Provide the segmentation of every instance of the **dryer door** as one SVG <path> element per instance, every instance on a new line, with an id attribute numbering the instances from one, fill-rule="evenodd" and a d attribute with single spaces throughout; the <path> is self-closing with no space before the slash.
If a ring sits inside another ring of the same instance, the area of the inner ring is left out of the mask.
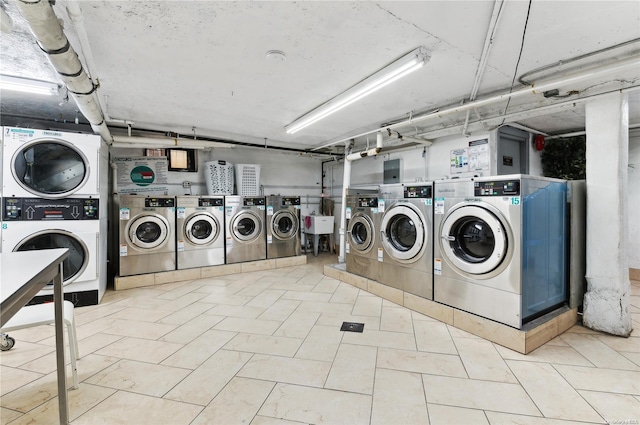
<path id="1" fill-rule="evenodd" d="M 297 214 L 288 209 L 283 209 L 275 212 L 271 220 L 270 225 L 271 234 L 276 238 L 280 240 L 288 240 L 293 238 L 297 235 L 299 227 L 299 220 Z"/>
<path id="2" fill-rule="evenodd" d="M 129 223 L 127 234 L 129 244 L 136 248 L 144 251 L 153 250 L 162 247 L 168 242 L 170 231 L 170 226 L 168 220 L 160 215 L 155 214 L 137 216 Z"/>
<path id="3" fill-rule="evenodd" d="M 218 238 L 221 229 L 219 221 L 211 214 L 204 212 L 200 212 L 193 214 L 185 221 L 184 228 L 184 233 L 188 241 L 194 245 L 202 246 L 210 244 Z"/>
<path id="4" fill-rule="evenodd" d="M 419 258 L 426 248 L 426 242 L 428 238 L 425 218 L 416 207 L 408 203 L 397 203 L 388 208 L 381 221 L 381 241 L 386 254 L 395 260 L 400 262 L 407 263 L 415 262 Z"/>
<path id="5" fill-rule="evenodd" d="M 53 138 L 37 139 L 23 144 L 13 155 L 10 166 L 13 177 L 22 188 L 37 197 L 51 199 L 56 199 L 69 196 L 76 192 L 86 184 L 90 176 L 90 170 L 89 161 L 82 151 L 69 142 Z"/>
<path id="6" fill-rule="evenodd" d="M 347 230 L 350 247 L 359 253 L 364 254 L 369 252 L 374 245 L 375 239 L 375 230 L 371 217 L 361 213 L 357 213 L 350 219 Z"/>
<path id="7" fill-rule="evenodd" d="M 243 210 L 234 216 L 230 227 L 233 237 L 242 242 L 250 242 L 257 239 L 262 232 L 262 226 L 260 217 L 255 212 L 247 210 Z"/>
<path id="8" fill-rule="evenodd" d="M 487 204 L 464 204 L 449 211 L 444 219 L 440 231 L 440 238 L 439 242 L 444 259 L 455 269 L 461 272 L 479 277 L 493 271 L 506 267 L 504 259 L 508 256 L 509 245 L 506 222 L 502 217 L 498 210 Z"/>

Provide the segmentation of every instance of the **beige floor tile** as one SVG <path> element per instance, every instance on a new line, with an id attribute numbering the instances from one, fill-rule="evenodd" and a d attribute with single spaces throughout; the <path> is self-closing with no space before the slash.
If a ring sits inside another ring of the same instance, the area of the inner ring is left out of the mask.
<path id="1" fill-rule="evenodd" d="M 376 367 L 377 348 L 373 347 L 342 344 L 339 349 L 331 368 L 324 388 L 364 394 L 373 395 L 373 385 Z"/>
<path id="2" fill-rule="evenodd" d="M 277 301 L 262 314 L 258 318 L 261 320 L 268 320 L 284 322 L 297 308 L 300 305 L 301 301 L 293 300 L 283 300 L 281 299 Z"/>
<path id="3" fill-rule="evenodd" d="M 565 364 L 583 366 L 592 366 L 594 365 L 590 362 L 572 347 L 568 346 L 545 345 L 526 355 L 514 351 L 496 344 L 494 346 L 503 359 L 514 360 L 541 362 L 559 364 Z"/>
<path id="4" fill-rule="evenodd" d="M 0 423 L 1 425 L 5 425 L 12 421 L 13 421 L 19 417 L 25 415 L 21 412 L 19 412 L 1 407 L 0 408 Z"/>
<path id="5" fill-rule="evenodd" d="M 76 307 L 74 310 L 74 314 L 77 327 L 95 320 L 109 316 L 128 307 L 118 305 L 105 303 L 104 298 L 102 304 L 96 306 L 84 307 Z"/>
<path id="6" fill-rule="evenodd" d="M 572 333 L 566 333 L 560 336 L 567 343 L 586 358 L 593 364 L 599 367 L 603 367 L 613 369 L 640 370 L 638 366 L 601 341 L 597 336 Z"/>
<path id="7" fill-rule="evenodd" d="M 451 325 L 447 325 L 447 328 L 450 334 L 453 338 L 466 338 L 479 339 L 483 339 L 480 337 L 460 329 L 456 328 Z"/>
<path id="8" fill-rule="evenodd" d="M 320 316 L 320 313 L 308 312 L 293 312 L 273 334 L 275 336 L 282 336 L 294 338 L 305 338 Z"/>
<path id="9" fill-rule="evenodd" d="M 39 358 L 49 353 L 55 352 L 55 347 L 46 346 L 38 344 L 22 341 L 13 333 L 9 333 L 10 336 L 16 338 L 16 342 L 13 348 L 8 351 L 0 351 L 0 362 L 3 366 L 16 367 Z"/>
<path id="10" fill-rule="evenodd" d="M 245 305 L 241 306 L 222 305 L 218 305 L 211 308 L 206 312 L 206 315 L 225 316 L 233 317 L 254 319 L 258 317 L 265 312 L 266 308 L 258 307 L 250 307 Z"/>
<path id="11" fill-rule="evenodd" d="M 356 299 L 352 313 L 353 315 L 362 316 L 369 316 L 380 317 L 382 312 L 382 298 L 377 297 L 369 295 L 360 296 L 360 294 Z M 367 294 L 366 291 L 362 293 Z"/>
<path id="12" fill-rule="evenodd" d="M 4 395 L 0 399 L 0 406 L 6 408 L 25 413 L 31 410 L 45 402 L 57 396 L 57 372 L 52 372 L 28 383 Z M 67 388 L 70 388 L 72 381 L 70 368 L 67 368 Z"/>
<path id="13" fill-rule="evenodd" d="M 284 419 L 278 418 L 274 418 L 263 416 L 256 415 L 250 424 L 253 425 L 301 425 L 301 422 L 295 421 L 289 421 Z"/>
<path id="14" fill-rule="evenodd" d="M 295 355 L 296 358 L 301 358 L 305 359 L 332 362 L 340 345 L 343 335 L 339 328 L 334 326 L 324 326 L 316 325 L 311 330 L 300 347 Z"/>
<path id="15" fill-rule="evenodd" d="M 247 307 L 254 307 L 259 308 L 266 309 L 273 305 L 277 301 L 287 292 L 283 290 L 270 289 L 266 289 L 259 294 L 246 304 Z"/>
<path id="16" fill-rule="evenodd" d="M 383 425 L 401 422 L 405 424 L 429 424 L 429 421 L 421 374 L 382 369 L 378 369 L 376 373 L 371 418 L 371 425 Z"/>
<path id="17" fill-rule="evenodd" d="M 234 332 L 230 332 L 214 330 L 209 330 L 193 340 L 160 363 L 167 366 L 181 367 L 182 368 L 195 369 L 198 367 L 221 348 L 237 334 Z"/>
<path id="18" fill-rule="evenodd" d="M 152 363 L 159 363 L 183 347 L 183 344 L 178 344 L 160 341 L 155 341 L 137 338 L 125 337 L 95 352 L 95 354 L 106 356 L 116 356 L 124 359 L 135 360 Z"/>
<path id="19" fill-rule="evenodd" d="M 640 400 L 632 396 L 621 394 L 615 394 L 599 392 L 585 391 L 579 391 L 580 395 L 604 418 L 607 423 L 631 423 L 640 421 Z"/>
<path id="20" fill-rule="evenodd" d="M 455 345 L 469 377 L 473 379 L 502 382 L 511 383 L 518 383 L 518 381 L 509 368 L 492 343 L 483 339 L 463 338 L 454 338 Z"/>
<path id="21" fill-rule="evenodd" d="M 448 354 L 458 354 L 454 343 L 446 324 L 440 322 L 414 321 L 414 330 L 417 347 L 419 351 Z"/>
<path id="22" fill-rule="evenodd" d="M 152 396 L 161 397 L 182 380 L 191 373 L 191 370 L 148 363 L 138 361 L 122 360 L 117 363 L 89 378 L 85 382 L 90 384 Z"/>
<path id="23" fill-rule="evenodd" d="M 478 410 L 458 407 L 440 405 L 428 403 L 428 408 L 430 423 L 432 425 L 468 425 L 472 424 L 479 425 L 489 425 L 489 422 L 482 410 Z"/>
<path id="24" fill-rule="evenodd" d="M 353 307 L 352 304 L 348 303 L 344 304 L 340 303 L 332 303 L 312 301 L 302 301 L 297 310 L 299 311 L 316 312 L 324 314 L 335 315 L 337 314 L 342 315 L 350 315 Z"/>
<path id="25" fill-rule="evenodd" d="M 555 369 L 576 389 L 581 390 L 587 390 L 636 395 L 640 395 L 640 372 L 622 370 L 604 369 L 565 365 L 554 365 Z"/>
<path id="26" fill-rule="evenodd" d="M 0 395 L 4 395 L 10 392 L 42 377 L 44 374 L 0 365 Z"/>
<path id="27" fill-rule="evenodd" d="M 333 294 L 340 285 L 340 281 L 336 279 L 330 277 L 324 276 L 316 285 L 313 289 L 312 292 L 326 293 Z"/>
<path id="28" fill-rule="evenodd" d="M 540 417 L 526 416 L 504 413 L 488 411 L 484 411 L 491 425 L 585 425 L 585 422 L 570 421 L 555 419 Z"/>
<path id="29" fill-rule="evenodd" d="M 640 353 L 632 352 L 620 352 L 621 356 L 622 355 L 637 365 L 640 366 Z"/>
<path id="30" fill-rule="evenodd" d="M 128 307 L 112 314 L 108 317 L 116 319 L 137 320 L 144 322 L 156 322 L 165 317 L 171 314 L 171 311 L 163 310 L 148 309 Z"/>
<path id="31" fill-rule="evenodd" d="M 258 410 L 274 387 L 275 383 L 271 382 L 236 377 L 232 379 L 227 385 L 199 415 L 190 425 L 233 424 L 249 424 Z"/>
<path id="32" fill-rule="evenodd" d="M 308 292 L 312 289 L 311 285 L 310 287 L 303 291 L 299 290 L 287 291 L 282 297 L 282 299 L 291 300 L 305 301 L 314 302 L 327 303 L 331 298 L 333 294 L 321 293 L 316 293 Z"/>
<path id="33" fill-rule="evenodd" d="M 463 365 L 459 357 L 453 355 L 391 349 L 385 348 L 378 348 L 377 367 L 381 368 L 412 372 L 446 376 L 466 378 L 467 374 Z"/>
<path id="34" fill-rule="evenodd" d="M 225 316 L 215 316 L 207 314 L 202 314 L 179 326 L 172 331 L 159 338 L 159 341 L 161 341 L 182 344 L 187 344 L 195 339 L 210 329 L 225 318 Z"/>
<path id="35" fill-rule="evenodd" d="M 608 346 L 617 351 L 633 352 L 640 353 L 640 337 L 632 337 L 626 338 L 609 335 L 598 335 L 596 338 Z"/>
<path id="36" fill-rule="evenodd" d="M 73 425 L 89 425 L 100 424 L 119 425 L 142 424 L 167 425 L 188 425 L 201 411 L 203 407 L 185 403 L 179 403 L 174 401 L 137 394 L 119 391 L 81 416 L 75 421 Z"/>
<path id="37" fill-rule="evenodd" d="M 154 340 L 159 338 L 170 332 L 176 328 L 176 326 L 172 325 L 157 323 L 140 322 L 136 320 L 113 319 L 109 327 L 101 331 L 104 333 L 125 336 L 136 337 Z"/>
<path id="38" fill-rule="evenodd" d="M 101 333 L 97 333 L 78 341 L 78 345 L 79 353 L 80 357 L 87 355 L 96 351 L 125 337 L 117 335 L 105 334 Z"/>
<path id="39" fill-rule="evenodd" d="M 213 293 L 201 299 L 200 298 L 200 302 L 206 303 L 219 304 L 232 305 L 239 306 L 244 305 L 253 298 L 249 296 L 242 296 L 229 294 L 217 293 Z"/>
<path id="40" fill-rule="evenodd" d="M 537 363 L 514 361 L 506 361 L 527 393 L 531 397 L 545 417 L 588 422 L 598 422 L 603 420 L 600 416 L 567 382 L 551 365 L 544 363 Z"/>
<path id="41" fill-rule="evenodd" d="M 174 325 L 182 325 L 188 322 L 204 313 L 212 308 L 211 304 L 205 303 L 196 302 L 178 311 L 172 313 L 157 321 L 159 323 Z"/>
<path id="42" fill-rule="evenodd" d="M 535 416 L 541 416 L 539 411 L 520 385 L 514 384 L 438 376 L 423 374 L 423 379 L 427 402 L 436 404 L 440 404 L 477 409 L 497 411 Z"/>
<path id="43" fill-rule="evenodd" d="M 345 283 L 341 282 L 339 286 L 337 287 L 330 300 L 331 304 L 332 303 L 354 304 L 360 292 L 358 288 Z"/>
<path id="44" fill-rule="evenodd" d="M 304 339 L 274 336 L 241 333 L 232 338 L 224 347 L 224 349 L 280 356 L 293 357 Z"/>
<path id="45" fill-rule="evenodd" d="M 326 380 L 332 363 L 312 360 L 255 354 L 242 368 L 236 376 L 286 383 L 315 387 L 322 387 Z"/>
<path id="46" fill-rule="evenodd" d="M 42 325 L 22 329 L 18 330 L 10 331 L 9 335 L 14 338 L 16 342 L 38 343 L 49 338 L 53 339 L 55 336 L 55 329 L 53 325 Z M 65 336 L 66 334 L 66 328 L 65 330 Z"/>
<path id="47" fill-rule="evenodd" d="M 259 411 L 258 415 L 310 424 L 348 424 L 352 425 L 369 424 L 371 407 L 371 396 L 324 389 L 285 384 L 277 384 Z"/>
<path id="48" fill-rule="evenodd" d="M 380 323 L 380 330 L 407 333 L 413 333 L 413 324 L 411 316 L 411 311 L 405 308 L 396 306 L 394 307 L 387 307 L 383 306 Z"/>
<path id="49" fill-rule="evenodd" d="M 410 334 L 375 330 L 369 329 L 365 326 L 363 333 L 345 332 L 342 342 L 351 344 L 362 345 L 410 350 L 416 350 L 416 343 L 413 335 Z"/>
<path id="50" fill-rule="evenodd" d="M 266 335 L 272 335 L 282 323 L 278 321 L 271 321 L 256 319 L 250 319 L 231 317 L 227 317 L 213 327 L 213 329 L 227 331 L 250 333 Z"/>
<path id="51" fill-rule="evenodd" d="M 236 374 L 246 363 L 252 356 L 252 354 L 225 350 L 219 350 L 164 396 L 167 399 L 204 406 L 208 405 L 219 392 Z"/>
<path id="52" fill-rule="evenodd" d="M 343 322 L 350 322 L 363 323 L 366 330 L 380 330 L 380 317 L 364 316 L 356 316 L 345 313 L 326 312 L 321 314 L 321 315 L 317 322 L 318 325 L 335 327 L 339 330 Z"/>

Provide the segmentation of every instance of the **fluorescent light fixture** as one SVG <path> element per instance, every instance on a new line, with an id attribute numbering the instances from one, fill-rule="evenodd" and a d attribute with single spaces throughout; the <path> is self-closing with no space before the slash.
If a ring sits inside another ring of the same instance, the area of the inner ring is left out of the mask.
<path id="1" fill-rule="evenodd" d="M 299 118 L 285 127 L 286 133 L 292 134 L 328 116 L 376 91 L 397 80 L 422 67 L 430 58 L 425 47 L 421 46 L 390 64 L 357 84 L 318 107 Z"/>
<path id="2" fill-rule="evenodd" d="M 16 91 L 27 93 L 47 95 L 58 95 L 60 86 L 54 82 L 45 81 L 14 76 L 4 75 L 0 75 L 0 89 Z"/>

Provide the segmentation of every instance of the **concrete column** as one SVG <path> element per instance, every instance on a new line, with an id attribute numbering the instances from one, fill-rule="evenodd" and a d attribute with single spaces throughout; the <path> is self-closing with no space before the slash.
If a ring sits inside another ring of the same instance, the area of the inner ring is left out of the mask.
<path id="1" fill-rule="evenodd" d="M 628 265 L 628 212 L 627 189 L 628 145 L 628 102 L 626 94 L 615 93 L 595 99 L 586 104 L 586 173 L 587 195 L 587 250 L 586 254 L 587 274 L 587 291 L 584 297 L 584 309 L 583 324 L 590 328 L 616 335 L 627 336 L 631 333 L 630 288 Z"/>

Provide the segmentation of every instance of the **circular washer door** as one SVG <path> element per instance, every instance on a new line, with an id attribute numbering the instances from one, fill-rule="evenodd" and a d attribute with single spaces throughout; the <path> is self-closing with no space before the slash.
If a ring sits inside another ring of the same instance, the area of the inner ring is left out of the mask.
<path id="1" fill-rule="evenodd" d="M 298 232 L 299 226 L 299 220 L 296 214 L 289 209 L 275 211 L 271 221 L 271 234 L 280 240 L 288 240 L 294 238 Z"/>
<path id="2" fill-rule="evenodd" d="M 129 225 L 127 233 L 130 244 L 142 250 L 151 250 L 159 248 L 168 242 L 168 236 L 170 232 L 169 223 L 167 219 L 157 214 L 151 215 L 144 215 L 134 218 Z"/>
<path id="3" fill-rule="evenodd" d="M 212 214 L 202 212 L 191 215 L 185 222 L 184 227 L 184 233 L 189 242 L 195 245 L 208 245 L 217 239 L 220 233 L 220 226 L 218 221 Z"/>
<path id="4" fill-rule="evenodd" d="M 89 178 L 89 163 L 85 155 L 71 143 L 57 139 L 39 139 L 25 143 L 12 157 L 11 170 L 16 182 L 26 190 L 38 197 L 50 199 L 57 199 L 69 196 L 82 188 Z"/>
<path id="5" fill-rule="evenodd" d="M 462 272 L 478 276 L 486 274 L 505 266 L 502 261 L 507 257 L 509 247 L 506 227 L 497 210 L 492 211 L 486 206 L 479 206 L 475 204 L 461 206 L 449 212 L 443 222 L 441 227 L 440 242 L 441 250 L 445 259 L 455 268 Z"/>
<path id="6" fill-rule="evenodd" d="M 232 220 L 231 226 L 230 228 L 233 236 L 238 240 L 244 242 L 250 242 L 258 238 L 262 231 L 262 227 L 260 217 L 255 213 L 251 211 L 242 211 L 235 216 Z"/>
<path id="7" fill-rule="evenodd" d="M 373 223 L 370 217 L 361 213 L 357 213 L 350 219 L 347 231 L 349 236 L 350 247 L 362 254 L 367 253 L 371 250 L 374 245 L 375 239 L 375 231 Z"/>
<path id="8" fill-rule="evenodd" d="M 421 213 L 413 205 L 406 203 L 395 204 L 385 212 L 381 222 L 381 228 L 382 244 L 385 251 L 390 257 L 397 261 L 407 263 L 415 262 L 425 250 L 425 242 L 427 238 L 426 231 L 425 220 Z"/>
<path id="9" fill-rule="evenodd" d="M 25 251 L 46 249 L 65 248 L 69 250 L 69 257 L 63 261 L 63 285 L 69 284 L 79 277 L 86 268 L 89 260 L 89 252 L 86 244 L 72 233 L 64 230 L 48 230 L 35 233 L 22 240 L 15 248 L 14 251 Z M 47 285 L 52 287 L 51 282 Z"/>

